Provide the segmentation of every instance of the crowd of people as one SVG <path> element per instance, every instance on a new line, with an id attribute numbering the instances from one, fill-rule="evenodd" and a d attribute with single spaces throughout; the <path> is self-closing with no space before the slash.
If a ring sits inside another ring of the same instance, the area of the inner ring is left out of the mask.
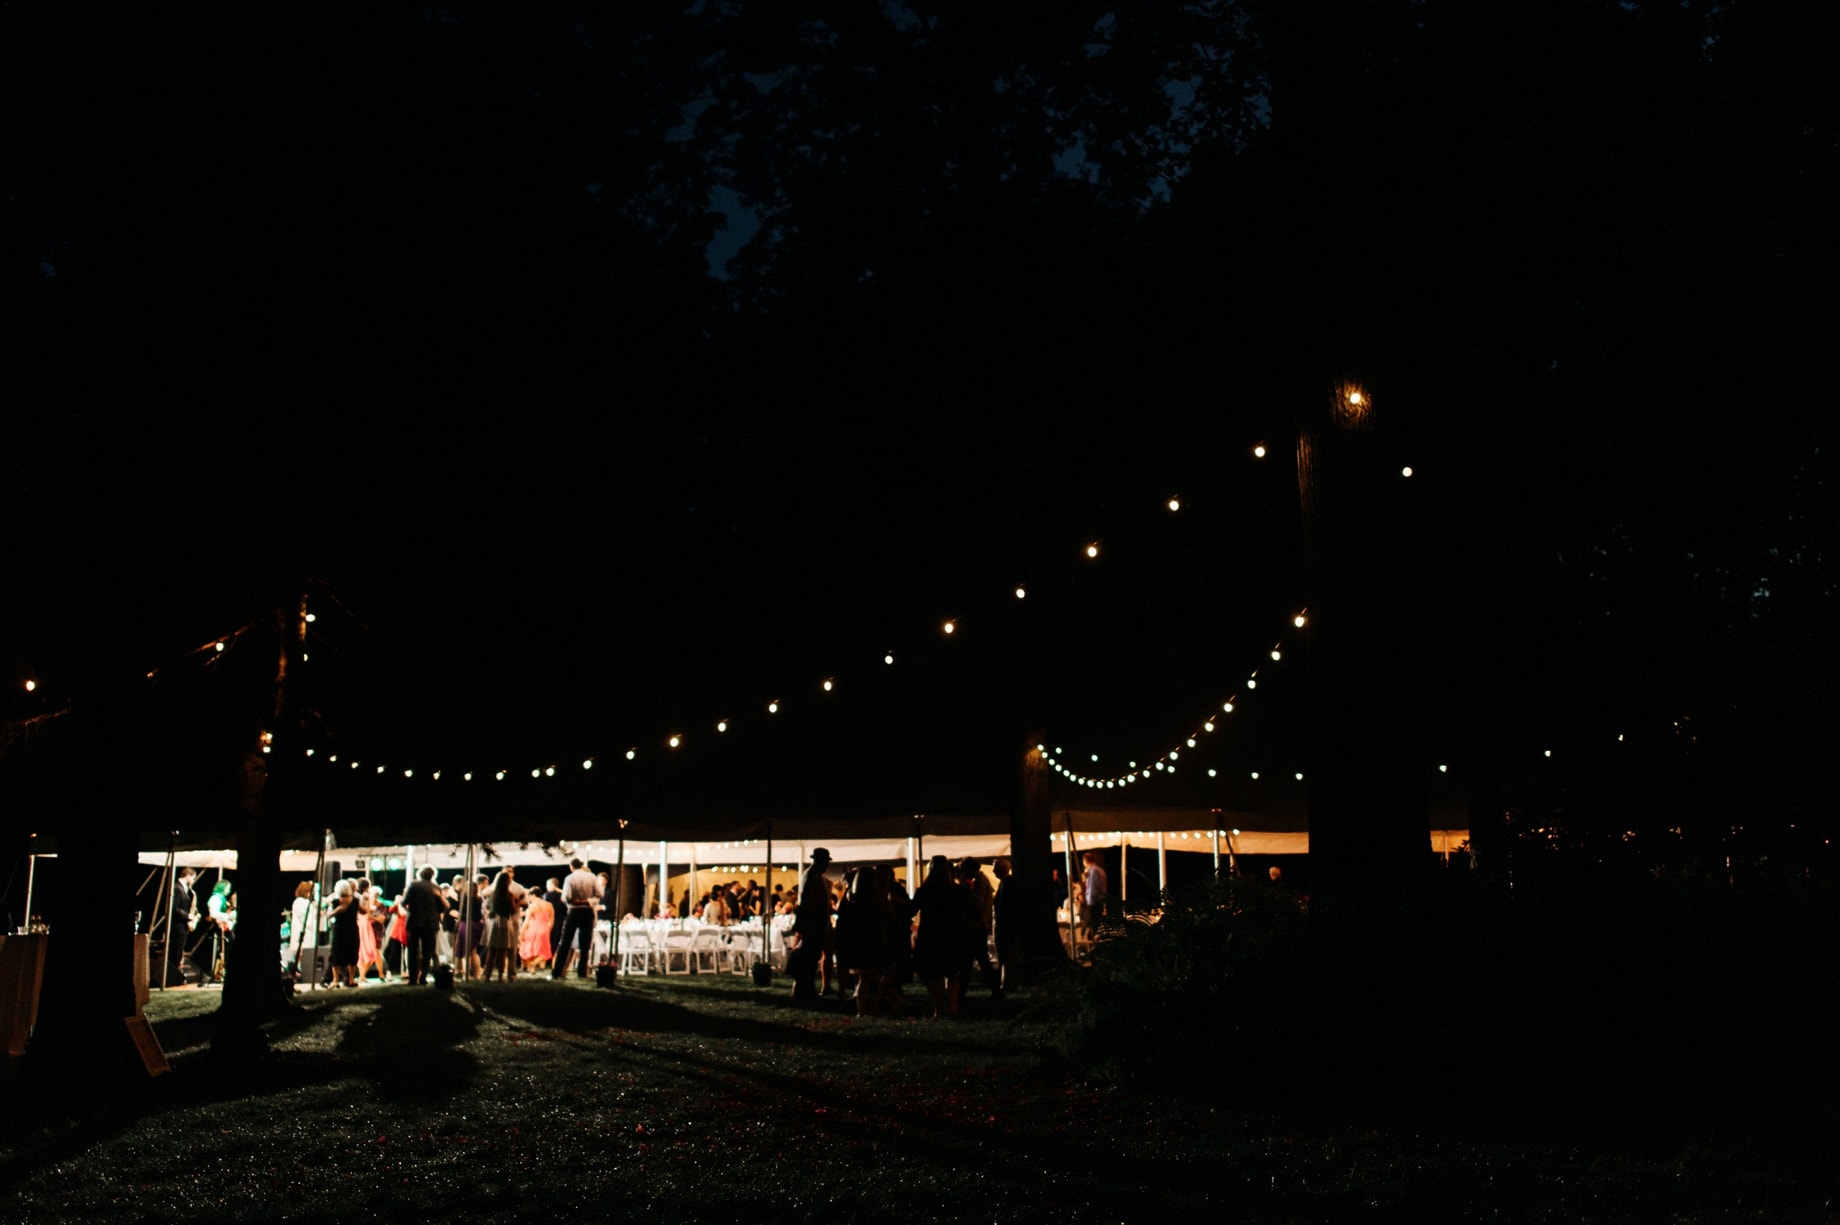
<path id="1" fill-rule="evenodd" d="M 795 887 L 766 887 L 753 880 L 717 882 L 693 900 L 688 890 L 651 908 L 655 919 L 695 918 L 708 925 L 729 926 L 762 916 L 781 916 L 795 1003 L 810 1004 L 829 994 L 852 1000 L 858 1016 L 897 1015 L 906 1007 L 902 986 L 917 979 L 927 986 L 931 1016 L 955 1017 L 973 973 L 997 996 L 1015 977 L 1010 861 L 998 858 L 987 874 L 976 860 L 932 856 L 921 884 L 910 893 L 890 864 L 865 864 L 833 879 L 828 850 L 818 847 Z M 520 974 L 589 975 L 594 932 L 609 893 L 609 880 L 575 859 L 565 878 L 550 877 L 540 889 L 519 883 L 513 867 L 439 883 L 433 867 L 423 867 L 398 899 L 389 899 L 367 878 L 341 879 L 316 914 L 313 885 L 299 884 L 285 931 L 284 961 L 298 973 L 324 948 L 322 983 L 351 989 L 368 979 L 423 984 L 443 965 L 469 977 L 510 981 Z M 1094 862 L 1076 895 L 1094 913 L 1104 906 L 1105 878 Z"/>

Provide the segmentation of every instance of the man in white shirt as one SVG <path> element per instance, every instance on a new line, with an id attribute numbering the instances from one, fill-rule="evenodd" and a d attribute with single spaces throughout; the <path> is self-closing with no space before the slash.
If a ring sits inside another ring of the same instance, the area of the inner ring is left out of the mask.
<path id="1" fill-rule="evenodd" d="M 566 909 L 562 935 L 556 953 L 552 975 L 557 980 L 565 978 L 571 957 L 572 941 L 579 944 L 580 958 L 577 977 L 586 978 L 589 974 L 589 962 L 598 902 L 604 892 L 599 878 L 586 870 L 584 863 L 578 858 L 571 860 L 572 873 L 563 881 L 561 890 Z"/>

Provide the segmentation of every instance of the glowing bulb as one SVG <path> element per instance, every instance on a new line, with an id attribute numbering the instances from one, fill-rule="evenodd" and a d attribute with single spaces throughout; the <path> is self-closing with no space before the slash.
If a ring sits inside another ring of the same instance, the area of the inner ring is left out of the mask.
<path id="1" fill-rule="evenodd" d="M 1215 730 L 1215 723 L 1211 720 L 1204 723 L 1203 727 L 1205 731 L 1210 733 Z"/>
<path id="2" fill-rule="evenodd" d="M 767 710 L 769 714 L 776 714 L 779 709 L 779 704 L 776 700 L 768 703 Z"/>
<path id="3" fill-rule="evenodd" d="M 1085 551 L 1086 556 L 1090 559 L 1098 557 L 1099 549 L 1096 542 L 1087 544 Z"/>
<path id="4" fill-rule="evenodd" d="M 1193 749 L 1197 743 L 1196 739 L 1192 737 L 1186 739 L 1186 746 Z"/>
<path id="5" fill-rule="evenodd" d="M 316 614 L 310 612 L 305 615 L 305 622 L 312 623 L 316 622 Z"/>
<path id="6" fill-rule="evenodd" d="M 265 744 L 261 747 L 261 753 L 267 754 L 271 752 L 273 748 L 269 745 Z"/>
<path id="7" fill-rule="evenodd" d="M 1026 589 L 1022 586 L 1018 585 L 1014 590 L 1015 598 L 1021 600 L 1026 598 Z"/>
<path id="8" fill-rule="evenodd" d="M 636 759 L 636 750 L 632 749 L 628 749 L 625 755 L 626 759 L 630 761 Z"/>
<path id="9" fill-rule="evenodd" d="M 329 756 L 329 762 L 335 763 L 339 760 L 337 754 L 333 754 Z"/>
<path id="10" fill-rule="evenodd" d="M 1258 771 L 1252 771 L 1250 774 L 1251 779 L 1257 781 L 1260 776 Z"/>
<path id="11" fill-rule="evenodd" d="M 36 681 L 28 678 L 24 683 L 24 687 L 27 692 L 33 692 L 36 688 Z"/>
<path id="12" fill-rule="evenodd" d="M 506 776 L 506 772 L 502 770 L 496 772 L 495 777 L 496 781 L 503 781 Z"/>
<path id="13" fill-rule="evenodd" d="M 1294 627 L 1301 628 L 1306 624 L 1306 619 L 1304 615 L 1300 613 L 1293 618 Z"/>
<path id="14" fill-rule="evenodd" d="M 1223 703 L 1223 712 L 1230 713 L 1234 710 L 1234 704 L 1230 701 Z"/>
<path id="15" fill-rule="evenodd" d="M 1348 399 L 1349 403 L 1356 407 L 1362 406 L 1365 402 L 1363 394 L 1359 391 L 1349 392 Z"/>
<path id="16" fill-rule="evenodd" d="M 555 768 L 552 766 L 544 769 L 544 777 L 553 777 L 555 773 Z"/>
<path id="17" fill-rule="evenodd" d="M 533 768 L 531 772 L 531 777 L 534 779 L 539 778 L 542 776 L 540 768 Z"/>
<path id="18" fill-rule="evenodd" d="M 225 649 L 225 644 L 221 641 L 219 641 L 214 644 L 214 651 L 221 652 Z"/>
<path id="19" fill-rule="evenodd" d="M 729 723 L 725 720 L 720 720 L 716 725 L 716 730 L 720 733 L 725 733 Z"/>
<path id="20" fill-rule="evenodd" d="M 1165 770 L 1165 763 L 1161 761 L 1155 762 L 1155 769 L 1160 770 Z"/>
<path id="21" fill-rule="evenodd" d="M 1251 678 L 1250 677 L 1246 683 L 1248 690 L 1256 689 L 1257 685 L 1256 679 Z"/>
<path id="22" fill-rule="evenodd" d="M 312 747 L 305 750 L 305 756 L 311 757 L 315 755 L 315 751 Z"/>
<path id="23" fill-rule="evenodd" d="M 581 765 L 582 770 L 587 770 L 592 768 L 594 763 L 593 759 L 584 759 Z"/>
<path id="24" fill-rule="evenodd" d="M 894 661 L 894 657 L 892 653 L 886 653 L 884 657 L 884 663 L 887 665 L 892 665 Z"/>
<path id="25" fill-rule="evenodd" d="M 1175 760 L 1179 759 L 1179 750 L 1171 749 L 1167 757 L 1171 760 Z"/>
<path id="26" fill-rule="evenodd" d="M 1091 760 L 1096 763 L 1100 759 L 1096 753 L 1090 755 Z"/>
<path id="27" fill-rule="evenodd" d="M 1253 453 L 1255 457 L 1261 459 L 1266 457 L 1267 449 L 1262 443 L 1253 447 Z"/>
<path id="28" fill-rule="evenodd" d="M 1178 512 L 1180 509 L 1180 503 L 1179 499 L 1175 497 L 1171 497 L 1167 503 L 1168 509 L 1172 512 Z"/>
<path id="29" fill-rule="evenodd" d="M 437 770 L 432 773 L 431 777 L 433 781 L 439 781 L 442 772 Z"/>
<path id="30" fill-rule="evenodd" d="M 1297 772 L 1294 776 L 1295 780 L 1302 781 L 1304 776 L 1301 772 Z"/>
<path id="31" fill-rule="evenodd" d="M 1277 661 L 1281 660 L 1281 653 L 1280 649 L 1274 647 L 1270 653 L 1270 657 L 1273 661 Z"/>
<path id="32" fill-rule="evenodd" d="M 412 769 L 405 769 L 403 773 L 405 778 L 412 778 L 414 773 Z"/>
<path id="33" fill-rule="evenodd" d="M 471 782 L 474 776 L 471 771 L 463 773 L 463 781 Z"/>
<path id="34" fill-rule="evenodd" d="M 943 623 L 943 632 L 949 635 L 955 633 L 955 621 L 948 620 Z"/>
<path id="35" fill-rule="evenodd" d="M 1544 751 L 1544 756 L 1548 758 L 1552 757 L 1552 751 L 1549 749 Z"/>
<path id="36" fill-rule="evenodd" d="M 384 773 L 386 768 L 386 767 L 381 765 L 376 768 L 376 773 L 380 775 Z"/>
<path id="37" fill-rule="evenodd" d="M 1406 466 L 1401 469 L 1401 476 L 1408 479 L 1414 475 L 1413 468 L 1409 466 Z"/>
<path id="38" fill-rule="evenodd" d="M 825 679 L 822 684 L 822 689 L 826 692 L 831 692 L 834 686 L 832 679 Z"/>
<path id="39" fill-rule="evenodd" d="M 1217 776 L 1217 771 L 1213 768 L 1209 768 L 1207 772 L 1209 778 L 1213 778 Z"/>
<path id="40" fill-rule="evenodd" d="M 672 735 L 668 741 L 669 747 L 674 749 L 680 746 L 682 738 L 678 735 Z"/>
<path id="41" fill-rule="evenodd" d="M 1447 764 L 1440 764 L 1437 770 L 1441 773 L 1448 773 L 1448 768 Z"/>

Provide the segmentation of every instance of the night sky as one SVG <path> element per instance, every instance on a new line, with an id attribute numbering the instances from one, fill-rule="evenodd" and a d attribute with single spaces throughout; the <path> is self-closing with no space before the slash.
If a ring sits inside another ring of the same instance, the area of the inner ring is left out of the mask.
<path id="1" fill-rule="evenodd" d="M 1268 659 L 1304 601 L 1294 427 L 1332 360 L 1367 370 L 1385 427 L 1373 462 L 1416 471 L 1385 486 L 1416 629 L 1396 650 L 1419 663 L 1413 690 L 1373 692 L 1373 718 L 1417 726 L 1426 770 L 1471 754 L 1478 692 L 1516 802 L 1629 811 L 1613 736 L 1641 745 L 1643 771 L 1690 753 L 1719 793 L 1804 806 L 1832 716 L 1833 483 L 1822 356 L 1832 333 L 1833 92 L 1798 62 L 1818 40 L 1690 7 L 1588 5 L 1546 22 L 1370 5 L 1371 30 L 1330 40 L 1366 93 L 1285 110 L 1287 52 L 1215 17 L 1077 5 L 1035 22 L 917 4 L 829 31 L 816 11 L 740 17 L 658 3 L 578 16 L 429 7 L 383 15 L 89 17 L 15 8 L 4 17 L 11 404 L 0 432 L 9 543 L 0 630 L 10 718 L 112 700 L 152 668 L 180 706 L 260 700 L 260 668 L 199 681 L 197 648 L 306 590 L 316 617 L 295 744 L 429 770 L 626 765 L 644 785 L 582 802 L 715 809 L 764 803 L 881 812 L 1002 809 L 1032 720 L 1070 751 L 1149 763 L 1263 667 L 1221 771 L 1301 769 L 1302 658 Z M 1198 758 L 1179 783 L 1147 782 L 1139 802 L 1220 803 Z M 726 234 L 712 200 L 745 202 L 759 229 Z M 1533 755 L 1555 745 L 1586 765 L 1557 777 Z"/>

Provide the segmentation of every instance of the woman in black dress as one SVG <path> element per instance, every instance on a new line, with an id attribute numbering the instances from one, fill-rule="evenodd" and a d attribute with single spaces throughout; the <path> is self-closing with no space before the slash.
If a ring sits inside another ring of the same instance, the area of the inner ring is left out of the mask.
<path id="1" fill-rule="evenodd" d="M 336 888 L 331 917 L 331 936 L 330 963 L 333 986 L 356 987 L 355 972 L 359 957 L 359 938 L 358 924 L 361 917 L 351 880 L 340 880 Z"/>
<path id="2" fill-rule="evenodd" d="M 931 858 L 927 875 L 912 899 L 920 920 L 913 953 L 914 969 L 927 984 L 932 999 L 934 1017 L 957 1016 L 965 976 L 971 963 L 974 934 L 977 930 L 972 895 L 955 881 L 949 859 L 941 854 Z"/>

